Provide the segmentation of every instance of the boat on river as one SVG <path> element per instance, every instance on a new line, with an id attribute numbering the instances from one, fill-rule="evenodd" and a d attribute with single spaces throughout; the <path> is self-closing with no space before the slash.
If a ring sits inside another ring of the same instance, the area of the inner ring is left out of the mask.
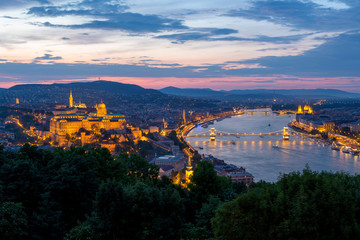
<path id="1" fill-rule="evenodd" d="M 359 155 L 360 152 L 359 151 L 355 149 L 351 149 L 349 152 L 349 154 L 356 156 Z"/>
<path id="2" fill-rule="evenodd" d="M 342 148 L 342 152 L 345 153 L 350 153 L 351 149 L 350 147 L 345 146 Z"/>
<path id="3" fill-rule="evenodd" d="M 339 146 L 334 142 L 333 141 L 331 148 L 331 149 L 336 151 L 340 151 L 341 147 Z"/>

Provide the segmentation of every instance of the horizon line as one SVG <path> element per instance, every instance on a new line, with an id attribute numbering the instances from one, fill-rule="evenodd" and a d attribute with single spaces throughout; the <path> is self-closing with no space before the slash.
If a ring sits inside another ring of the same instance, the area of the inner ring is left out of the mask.
<path id="1" fill-rule="evenodd" d="M 176 87 L 171 85 L 165 87 L 157 88 L 156 87 L 150 88 L 144 87 L 140 85 L 131 83 L 127 83 L 119 81 L 113 81 L 109 80 L 101 79 L 92 80 L 84 79 L 86 81 L 81 81 L 81 79 L 77 79 L 79 80 L 65 82 L 60 80 L 60 82 L 53 82 L 45 83 L 47 82 L 39 83 L 21 83 L 12 85 L 6 88 L 7 87 L 2 87 L 2 89 L 4 89 L 8 90 L 13 87 L 24 85 L 51 85 L 60 84 L 64 85 L 76 83 L 84 83 L 101 82 L 99 81 L 107 82 L 118 83 L 122 84 L 133 85 L 141 87 L 145 89 L 159 90 L 170 87 L 180 89 L 194 89 L 203 90 L 207 89 L 218 92 L 222 91 L 247 90 L 270 90 L 274 91 L 285 90 L 336 90 L 350 93 L 359 94 L 358 92 L 352 92 L 350 91 L 337 88 L 235 88 L 228 90 L 230 89 L 214 89 L 209 87 L 205 88 L 188 87 L 184 88 L 180 87 Z"/>

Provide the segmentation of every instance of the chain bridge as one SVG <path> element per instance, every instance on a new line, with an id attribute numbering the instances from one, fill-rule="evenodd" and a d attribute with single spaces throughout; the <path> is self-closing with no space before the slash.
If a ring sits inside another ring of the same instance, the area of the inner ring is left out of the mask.
<path id="1" fill-rule="evenodd" d="M 192 135 L 187 135 L 183 137 L 188 138 L 193 138 L 206 137 L 210 138 L 210 140 L 214 141 L 216 137 L 227 137 L 232 136 L 236 137 L 255 136 L 261 136 L 259 137 L 268 136 L 282 136 L 284 140 L 289 140 L 290 136 L 306 136 L 307 134 L 296 132 L 292 130 L 291 131 L 288 127 L 284 127 L 282 130 L 266 133 L 230 133 L 222 131 L 216 130 L 215 128 L 211 128 L 210 130 L 199 133 Z"/>

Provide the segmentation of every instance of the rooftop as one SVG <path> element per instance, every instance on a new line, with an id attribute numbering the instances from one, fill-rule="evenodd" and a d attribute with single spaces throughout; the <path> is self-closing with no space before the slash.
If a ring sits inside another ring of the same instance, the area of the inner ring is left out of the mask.
<path id="1" fill-rule="evenodd" d="M 174 167 L 170 165 L 158 165 L 162 170 L 166 172 L 167 171 L 172 170 L 170 169 L 174 169 Z"/>
<path id="2" fill-rule="evenodd" d="M 155 159 L 155 161 L 178 161 L 184 158 L 184 156 L 180 155 L 181 156 L 168 155 L 164 155 L 166 156 L 162 156 Z"/>

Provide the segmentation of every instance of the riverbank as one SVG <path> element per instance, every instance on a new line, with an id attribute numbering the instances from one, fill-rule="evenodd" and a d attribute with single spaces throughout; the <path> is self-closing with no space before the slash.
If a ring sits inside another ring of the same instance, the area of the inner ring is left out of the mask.
<path id="1" fill-rule="evenodd" d="M 225 164 L 232 164 L 240 168 L 242 166 L 255 177 L 257 182 L 261 180 L 272 182 L 276 181 L 280 173 L 288 173 L 294 171 L 302 171 L 308 163 L 312 171 L 345 171 L 351 174 L 360 173 L 360 156 L 354 156 L 338 151 L 331 150 L 331 146 L 323 142 L 321 138 L 312 138 L 290 137 L 290 141 L 283 141 L 281 136 L 275 136 L 253 137 L 251 136 L 238 138 L 234 137 L 217 138 L 216 141 L 211 141 L 207 138 L 188 138 L 188 144 L 193 146 L 201 155 L 211 155 L 218 159 L 224 160 Z M 252 115 L 246 114 L 237 117 L 228 118 L 209 126 L 225 132 L 233 132 L 264 133 L 276 131 L 282 129 L 293 119 L 288 116 L 275 114 L 256 114 Z M 196 128 L 188 134 L 195 135 L 204 131 L 204 129 Z M 280 148 L 273 148 L 274 145 Z"/>
<path id="2" fill-rule="evenodd" d="M 219 122 L 227 118 L 232 118 L 230 117 L 241 115 L 245 113 L 243 112 L 236 112 L 228 113 L 230 112 L 225 112 L 216 116 L 210 117 L 212 118 L 207 118 L 203 120 L 201 120 L 197 122 L 191 122 L 186 125 L 183 125 L 183 130 L 181 135 L 185 138 L 187 134 L 196 127 L 200 125 L 208 124 L 209 125 L 213 124 L 215 121 Z"/>
<path id="3" fill-rule="evenodd" d="M 219 176 L 226 176 L 231 177 L 233 183 L 234 182 L 243 182 L 247 185 L 252 184 L 250 183 L 254 182 L 254 177 L 251 173 L 247 172 L 245 168 L 241 166 L 242 167 L 238 167 L 232 164 L 228 164 L 223 160 L 217 158 L 211 155 L 207 155 L 207 156 L 203 155 L 203 161 L 207 161 L 211 162 L 214 166 L 214 170 L 216 171 Z"/>
<path id="4" fill-rule="evenodd" d="M 335 145 L 341 146 L 346 148 L 350 148 L 356 150 L 356 151 L 360 151 L 360 144 L 354 140 L 342 135 L 332 133 L 328 133 L 325 135 L 318 134 L 314 135 L 311 135 L 309 131 L 296 124 L 297 123 L 293 121 L 288 124 L 289 127 L 298 132 L 309 134 L 309 137 L 319 139 L 324 142 L 328 144 L 333 144 L 331 143 L 335 142 Z M 323 136 L 328 136 L 326 137 Z"/>
<path id="5" fill-rule="evenodd" d="M 181 141 L 184 145 L 188 146 L 187 147 L 183 149 L 184 153 L 188 156 L 193 157 L 195 153 L 199 152 L 193 148 L 185 139 L 187 134 L 192 130 L 199 125 L 207 124 L 208 123 L 213 122 L 210 124 L 212 124 L 216 121 L 220 121 L 222 120 L 230 117 L 244 114 L 244 112 L 224 112 L 210 118 L 207 118 L 203 120 L 201 120 L 197 122 L 191 122 L 187 124 L 180 126 L 177 130 L 177 136 L 180 142 Z"/>

